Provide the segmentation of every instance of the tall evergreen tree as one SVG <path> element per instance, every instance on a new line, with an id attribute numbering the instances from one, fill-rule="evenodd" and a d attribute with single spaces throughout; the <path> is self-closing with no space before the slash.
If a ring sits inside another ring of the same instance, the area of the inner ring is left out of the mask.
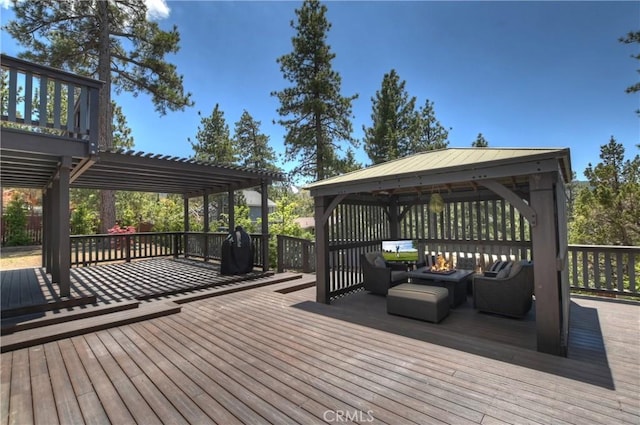
<path id="1" fill-rule="evenodd" d="M 482 134 L 483 133 L 478 133 L 478 134 L 475 141 L 472 142 L 472 147 L 488 147 L 489 145 L 488 141 L 486 140 Z"/>
<path id="2" fill-rule="evenodd" d="M 205 161 L 227 165 L 237 165 L 237 153 L 230 137 L 229 128 L 224 117 L 224 112 L 220 109 L 218 104 L 216 104 L 210 116 L 201 118 L 201 126 L 198 126 L 198 130 L 195 143 L 188 139 L 191 143 L 194 153 L 193 158 L 201 161 Z M 197 115 L 201 116 L 200 110 Z"/>
<path id="3" fill-rule="evenodd" d="M 381 88 L 372 99 L 372 112 L 371 116 L 372 126 L 368 128 L 363 125 L 364 137 L 364 148 L 370 159 L 375 164 L 402 157 L 414 153 L 412 143 L 416 128 L 415 97 L 410 98 L 405 89 L 405 80 L 401 81 L 396 71 L 393 69 L 388 73 L 384 75 Z"/>
<path id="4" fill-rule="evenodd" d="M 447 147 L 449 143 L 448 136 L 449 130 L 444 127 L 436 117 L 434 107 L 434 103 L 427 99 L 424 106 L 420 108 L 417 133 L 413 148 L 413 152 L 419 152 L 438 149 L 443 149 Z"/>
<path id="5" fill-rule="evenodd" d="M 260 128 L 261 122 L 254 120 L 252 116 L 244 109 L 239 121 L 235 123 L 234 141 L 237 150 L 242 153 L 239 164 L 244 167 L 254 168 L 266 170 L 276 170 L 279 168 L 275 165 L 276 155 L 272 147 L 269 146 L 269 136 L 261 133 Z"/>
<path id="6" fill-rule="evenodd" d="M 636 43 L 640 43 L 640 31 L 633 31 L 635 32 L 630 32 L 624 37 L 619 38 L 619 41 L 626 44 Z M 626 88 L 626 93 L 635 93 L 640 91 L 640 82 L 637 82 Z M 630 56 L 635 59 L 640 60 L 640 54 L 636 53 Z M 636 112 L 640 117 L 640 108 Z M 640 73 L 640 68 L 637 72 Z"/>
<path id="7" fill-rule="evenodd" d="M 297 158 L 300 163 L 292 172 L 303 178 L 323 179 L 338 172 L 338 153 L 343 146 L 357 146 L 357 141 L 352 138 L 352 102 L 358 96 L 344 97 L 340 95 L 341 77 L 331 68 L 331 62 L 335 57 L 326 41 L 327 33 L 331 27 L 325 16 L 328 9 L 317 0 L 305 0 L 301 8 L 296 10 L 297 22 L 291 21 L 290 25 L 297 33 L 292 39 L 293 51 L 277 59 L 285 79 L 295 85 L 273 93 L 281 103 L 277 113 L 282 117 L 278 122 L 286 128 L 285 140 L 286 154 L 288 158 Z"/>
<path id="8" fill-rule="evenodd" d="M 181 75 L 177 74 L 175 66 L 164 59 L 165 54 L 178 52 L 179 34 L 175 26 L 171 31 L 162 31 L 156 22 L 147 20 L 147 8 L 144 0 L 78 1 L 37 0 L 33 2 L 13 1 L 13 7 L 16 19 L 8 23 L 5 29 L 16 40 L 28 50 L 19 56 L 29 60 L 96 78 L 105 83 L 99 102 L 100 127 L 98 132 L 101 149 L 113 148 L 111 97 L 112 87 L 117 92 L 123 90 L 134 94 L 145 93 L 150 95 L 158 113 L 165 114 L 168 110 L 180 110 L 191 105 L 190 94 L 184 93 Z M 115 223 L 115 199 L 112 191 L 103 191 L 101 202 L 101 231 L 104 232 Z"/>

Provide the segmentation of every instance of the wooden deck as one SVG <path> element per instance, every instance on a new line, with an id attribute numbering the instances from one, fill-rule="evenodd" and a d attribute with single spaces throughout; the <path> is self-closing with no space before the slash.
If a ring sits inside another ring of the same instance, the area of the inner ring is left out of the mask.
<path id="1" fill-rule="evenodd" d="M 476 313 L 469 304 L 456 309 L 439 325 L 387 315 L 383 298 L 361 292 L 327 305 L 316 304 L 314 287 L 285 294 L 277 291 L 280 287 L 264 286 L 182 304 L 181 313 L 76 336 L 1 354 L 0 425 L 11 423 L 221 423 L 324 423 L 346 422 L 402 424 L 452 423 L 631 424 L 640 423 L 640 373 L 637 360 L 640 355 L 640 310 L 638 304 L 579 298 L 573 298 L 569 358 L 561 358 L 536 352 L 533 316 L 521 321 Z"/>

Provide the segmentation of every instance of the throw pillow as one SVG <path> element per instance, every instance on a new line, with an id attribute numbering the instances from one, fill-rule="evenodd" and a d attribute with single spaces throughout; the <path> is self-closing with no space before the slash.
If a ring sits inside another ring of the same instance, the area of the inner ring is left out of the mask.
<path id="1" fill-rule="evenodd" d="M 511 262 L 507 261 L 506 261 L 496 260 L 489 269 L 490 272 L 498 272 L 503 269 Z"/>
<path id="2" fill-rule="evenodd" d="M 504 278 L 508 277 L 511 269 L 511 263 L 509 264 L 497 273 L 496 278 Z"/>
<path id="3" fill-rule="evenodd" d="M 379 256 L 377 257 L 376 257 L 374 261 L 374 265 L 377 267 L 386 268 L 386 263 L 383 257 Z"/>
<path id="4" fill-rule="evenodd" d="M 522 267 L 522 263 L 519 261 L 513 264 L 510 270 L 508 277 L 512 277 L 516 275 L 521 269 Z"/>

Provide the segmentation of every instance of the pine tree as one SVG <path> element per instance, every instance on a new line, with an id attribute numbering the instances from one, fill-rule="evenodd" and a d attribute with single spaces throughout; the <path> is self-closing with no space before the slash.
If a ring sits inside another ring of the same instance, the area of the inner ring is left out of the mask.
<path id="1" fill-rule="evenodd" d="M 632 160 L 624 160 L 625 151 L 624 146 L 616 141 L 613 135 L 608 144 L 601 146 L 600 158 L 602 162 L 593 167 L 590 163 L 584 173 L 590 183 L 580 189 L 574 204 L 574 213 L 570 228 L 570 238 L 572 243 L 616 245 L 622 245 L 631 246 L 640 244 L 640 210 L 638 206 L 640 202 L 640 156 L 636 155 Z"/>
<path id="2" fill-rule="evenodd" d="M 201 118 L 201 126 L 198 126 L 198 131 L 196 135 L 196 144 L 190 141 L 194 152 L 193 158 L 198 160 L 203 161 L 226 165 L 237 165 L 237 153 L 230 137 L 229 128 L 224 117 L 224 112 L 220 109 L 218 104 L 216 104 L 210 116 Z M 200 110 L 197 115 L 201 116 Z"/>
<path id="3" fill-rule="evenodd" d="M 365 150 L 374 165 L 379 163 L 413 154 L 412 142 L 416 128 L 415 97 L 410 98 L 405 89 L 405 80 L 401 81 L 396 71 L 393 69 L 388 73 L 384 75 L 381 88 L 372 99 L 372 112 L 371 116 L 372 126 L 368 128 L 363 125 Z"/>
<path id="4" fill-rule="evenodd" d="M 275 165 L 276 157 L 275 152 L 269 145 L 269 136 L 261 133 L 260 128 L 261 122 L 254 120 L 252 116 L 244 109 L 239 121 L 235 125 L 234 140 L 236 149 L 243 154 L 238 164 L 244 167 L 255 168 L 265 170 L 276 170 L 279 168 Z"/>
<path id="5" fill-rule="evenodd" d="M 134 140 L 131 134 L 131 129 L 128 125 L 126 117 L 121 108 L 115 101 L 112 101 L 112 108 L 113 118 L 112 122 L 113 140 L 113 146 L 116 148 L 124 148 L 131 149 L 134 145 Z"/>
<path id="6" fill-rule="evenodd" d="M 488 141 L 486 140 L 482 134 L 483 133 L 478 133 L 478 134 L 475 141 L 472 142 L 472 147 L 488 147 L 489 145 Z"/>
<path id="7" fill-rule="evenodd" d="M 175 27 L 170 31 L 162 31 L 156 22 L 147 20 L 147 9 L 144 0 L 76 1 L 40 0 L 32 2 L 13 2 L 16 19 L 8 23 L 5 30 L 28 51 L 20 55 L 25 59 L 99 79 L 105 83 L 99 102 L 100 126 L 98 130 L 101 150 L 113 148 L 111 97 L 111 90 L 150 94 L 158 113 L 165 114 L 168 110 L 181 110 L 191 105 L 190 94 L 184 93 L 181 75 L 176 74 L 176 66 L 164 60 L 165 54 L 178 52 L 179 34 Z M 101 231 L 104 232 L 115 223 L 115 199 L 112 191 L 103 191 L 101 202 Z"/>
<path id="8" fill-rule="evenodd" d="M 619 38 L 619 41 L 626 44 L 636 43 L 640 43 L 640 31 L 636 31 L 634 32 L 630 32 L 624 37 Z M 640 82 L 637 82 L 632 85 L 626 88 L 626 93 L 635 93 L 640 91 Z M 636 53 L 630 56 L 634 59 L 640 60 L 640 54 Z M 636 112 L 640 117 L 640 108 Z M 640 74 L 640 68 L 638 71 Z"/>
<path id="9" fill-rule="evenodd" d="M 447 147 L 449 143 L 448 138 L 448 134 L 451 128 L 447 129 L 443 126 L 435 116 L 434 103 L 427 99 L 424 106 L 420 108 L 418 122 L 417 135 L 412 149 L 414 153 L 438 149 L 443 149 Z"/>
<path id="10" fill-rule="evenodd" d="M 285 143 L 287 158 L 299 158 L 299 164 L 292 172 L 303 178 L 323 179 L 339 172 L 338 153 L 344 145 L 357 147 L 357 141 L 352 138 L 352 102 L 358 96 L 344 97 L 340 95 L 341 79 L 338 73 L 332 70 L 331 62 L 335 57 L 326 41 L 331 24 L 326 19 L 327 8 L 316 0 L 305 0 L 301 8 L 296 10 L 297 22 L 291 21 L 290 25 L 297 33 L 292 39 L 293 51 L 277 59 L 284 78 L 295 85 L 271 94 L 278 97 L 281 104 L 277 112 L 282 118 L 278 122 L 286 128 Z"/>

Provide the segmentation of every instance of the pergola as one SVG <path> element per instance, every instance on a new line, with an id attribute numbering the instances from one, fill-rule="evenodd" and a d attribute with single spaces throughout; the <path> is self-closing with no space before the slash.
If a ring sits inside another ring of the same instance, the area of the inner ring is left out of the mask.
<path id="1" fill-rule="evenodd" d="M 8 74 L 8 98 L 2 101 L 2 119 L 0 155 L 0 179 L 2 186 L 43 189 L 43 264 L 52 275 L 52 281 L 59 284 L 60 296 L 70 296 L 70 241 L 69 220 L 69 188 L 83 188 L 182 194 L 185 206 L 185 231 L 189 230 L 188 201 L 194 197 L 204 197 L 204 232 L 209 231 L 208 195 L 224 193 L 228 195 L 230 227 L 234 226 L 234 191 L 261 186 L 262 204 L 263 267 L 268 268 L 268 225 L 267 186 L 276 180 L 284 180 L 283 174 L 277 172 L 221 165 L 165 155 L 121 150 L 100 152 L 98 136 L 98 98 L 102 82 L 8 56 L 2 55 L 2 70 Z"/>
<path id="2" fill-rule="evenodd" d="M 565 356 L 568 342 L 569 289 L 567 261 L 567 228 L 565 184 L 570 182 L 572 177 L 569 149 L 529 148 L 451 148 L 417 154 L 311 184 L 307 186 L 315 201 L 317 276 L 317 302 L 328 303 L 335 297 L 343 296 L 362 287 L 359 261 L 360 253 L 381 249 L 382 241 L 388 239 L 412 239 L 429 252 L 469 253 L 482 258 L 508 257 L 533 260 L 535 280 L 535 305 L 538 351 Z M 445 201 L 441 211 L 430 209 L 428 204 L 436 193 Z"/>

